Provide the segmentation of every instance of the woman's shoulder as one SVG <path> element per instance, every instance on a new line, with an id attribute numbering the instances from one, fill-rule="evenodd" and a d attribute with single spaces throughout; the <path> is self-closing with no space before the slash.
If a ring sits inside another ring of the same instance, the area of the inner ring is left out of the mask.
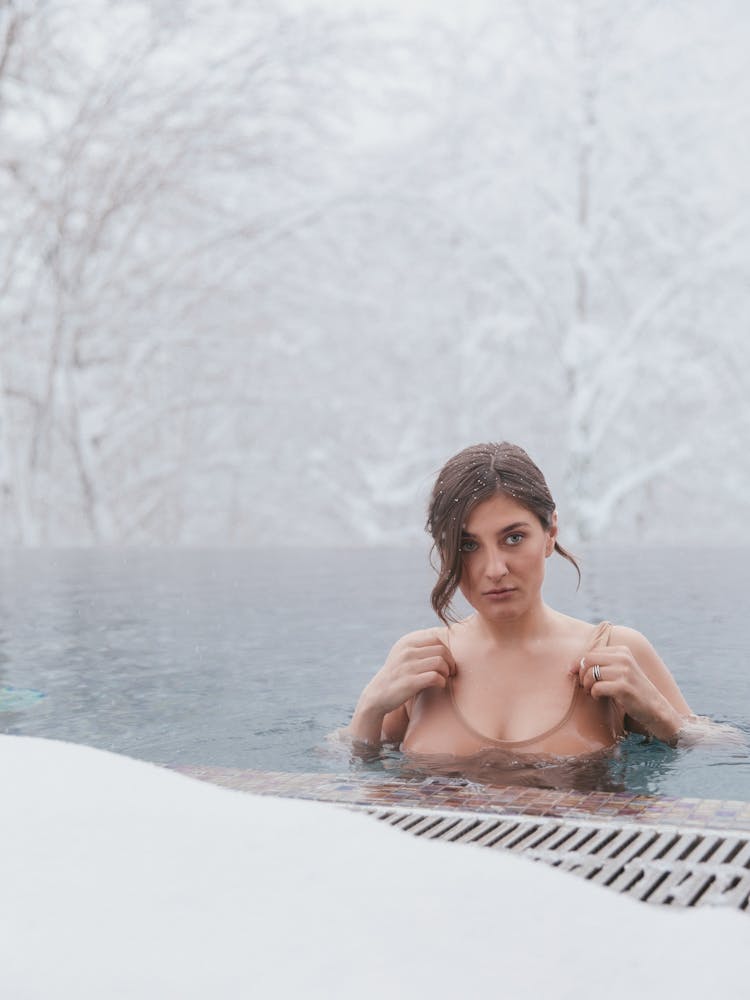
<path id="1" fill-rule="evenodd" d="M 560 629 L 572 636 L 578 636 L 582 638 L 592 638 L 599 632 L 608 634 L 608 645 L 629 645 L 633 643 L 639 646 L 650 645 L 647 638 L 637 630 L 628 626 L 614 623 L 606 619 L 593 622 L 558 613 L 558 620 Z"/>
<path id="2" fill-rule="evenodd" d="M 635 653 L 635 649 L 652 649 L 651 644 L 645 635 L 634 628 L 625 625 L 612 623 L 610 629 L 609 645 L 621 645 L 631 647 Z"/>
<path id="3" fill-rule="evenodd" d="M 567 639 L 585 643 L 595 638 L 599 632 L 603 633 L 612 627 L 610 622 L 606 621 L 591 622 L 587 620 L 577 618 L 555 611 L 555 631 L 560 639 Z"/>

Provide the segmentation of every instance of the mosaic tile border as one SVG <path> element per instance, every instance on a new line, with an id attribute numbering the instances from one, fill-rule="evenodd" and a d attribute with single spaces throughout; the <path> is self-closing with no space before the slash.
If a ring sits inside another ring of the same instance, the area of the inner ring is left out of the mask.
<path id="1" fill-rule="evenodd" d="M 370 806 L 391 806 L 549 817 L 564 819 L 615 820 L 646 824 L 750 832 L 750 802 L 652 796 L 614 792 L 590 792 L 558 791 L 510 786 L 492 787 L 442 778 L 390 779 L 370 775 L 314 773 L 274 772 L 205 766 L 173 766 L 173 771 L 226 787 L 258 794 Z"/>

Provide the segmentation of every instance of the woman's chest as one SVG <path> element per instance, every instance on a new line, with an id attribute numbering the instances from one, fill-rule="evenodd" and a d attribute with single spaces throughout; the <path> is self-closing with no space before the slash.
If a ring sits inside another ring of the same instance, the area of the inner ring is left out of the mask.
<path id="1" fill-rule="evenodd" d="M 473 684 L 468 677 L 450 689 L 428 689 L 415 698 L 406 734 L 401 747 L 404 752 L 466 756 L 494 747 L 504 747 L 524 753 L 563 755 L 578 755 L 611 745 L 619 734 L 616 713 L 608 699 L 594 700 L 564 673 L 558 677 L 523 686 L 485 682 L 475 678 Z"/>

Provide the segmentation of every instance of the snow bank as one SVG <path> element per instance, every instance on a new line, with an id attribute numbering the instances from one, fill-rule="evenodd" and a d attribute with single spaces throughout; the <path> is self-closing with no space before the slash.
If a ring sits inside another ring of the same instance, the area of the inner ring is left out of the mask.
<path id="1" fill-rule="evenodd" d="M 75 745 L 29 738 L 0 737 L 3 814 L 0 859 L 0 995 L 11 1000 L 225 998 L 442 998 L 469 997 L 538 998 L 703 997 L 710 992 L 724 1000 L 747 996 L 749 916 L 729 910 L 676 911 L 649 907 L 539 864 L 482 848 L 416 840 L 364 816 L 323 804 L 260 797 L 210 786 L 145 763 Z"/>

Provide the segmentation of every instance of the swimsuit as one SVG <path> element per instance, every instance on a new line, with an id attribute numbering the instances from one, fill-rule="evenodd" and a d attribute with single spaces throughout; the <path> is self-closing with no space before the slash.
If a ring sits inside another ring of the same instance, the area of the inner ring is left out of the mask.
<path id="1" fill-rule="evenodd" d="M 584 693 L 576 676 L 571 676 L 572 691 L 570 701 L 560 721 L 540 734 L 521 740 L 501 740 L 481 733 L 467 720 L 456 702 L 453 679 L 449 677 L 446 689 L 432 689 L 424 692 L 415 700 L 411 721 L 401 748 L 406 752 L 449 754 L 456 756 L 465 756 L 492 749 L 523 754 L 581 755 L 613 745 L 624 732 L 622 715 L 610 699 L 583 701 Z M 609 643 L 612 625 L 603 621 L 596 628 L 582 653 L 586 654 L 592 648 Z M 450 649 L 450 630 L 446 642 Z"/>

